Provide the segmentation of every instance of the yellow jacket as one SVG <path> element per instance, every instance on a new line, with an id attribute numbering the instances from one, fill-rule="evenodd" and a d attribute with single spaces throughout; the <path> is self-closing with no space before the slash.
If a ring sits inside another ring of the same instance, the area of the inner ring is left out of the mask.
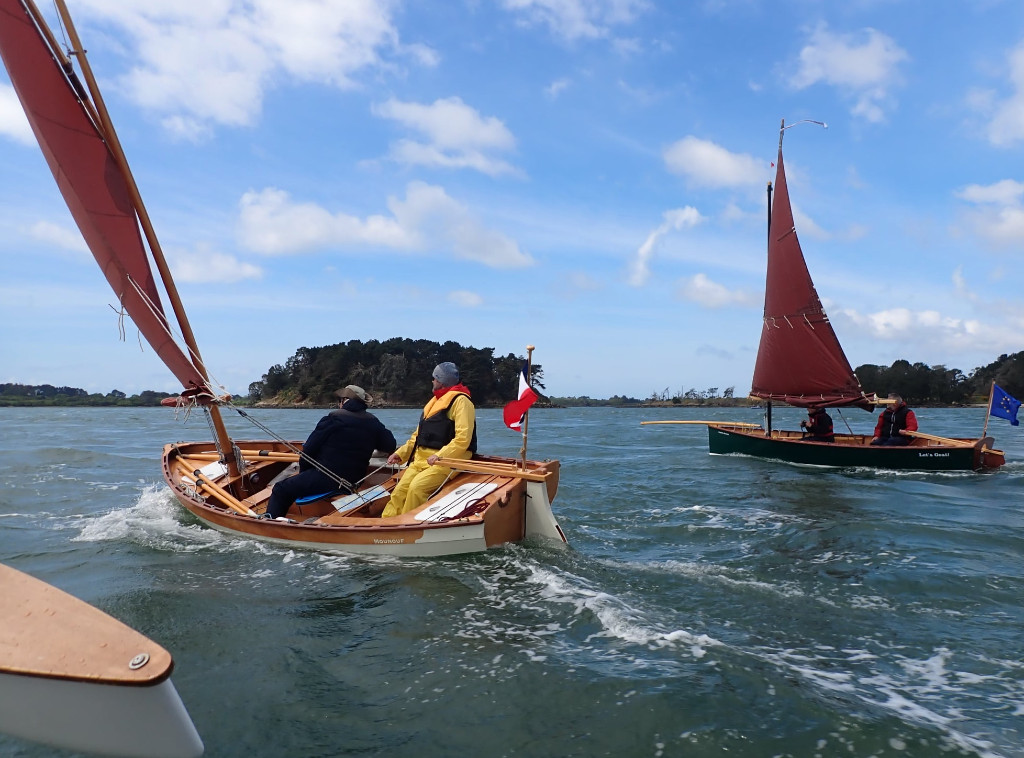
<path id="1" fill-rule="evenodd" d="M 456 391 L 450 391 L 439 398 L 432 396 L 425 406 L 423 412 L 423 418 L 427 418 L 439 412 L 447 406 L 447 415 L 455 424 L 455 436 L 451 441 L 438 450 L 416 446 L 415 462 L 425 461 L 431 455 L 461 459 L 468 459 L 473 456 L 469 449 L 475 427 L 475 407 L 469 397 Z M 396 452 L 403 462 L 407 462 L 416 442 L 418 426 L 412 435 Z"/>

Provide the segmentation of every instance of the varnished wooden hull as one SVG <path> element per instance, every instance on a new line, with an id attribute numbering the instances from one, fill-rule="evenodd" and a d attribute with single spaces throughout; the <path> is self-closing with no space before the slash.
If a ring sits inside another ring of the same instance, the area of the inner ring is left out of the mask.
<path id="1" fill-rule="evenodd" d="M 236 442 L 247 458 L 242 474 L 233 481 L 214 467 L 207 487 L 202 474 L 195 472 L 217 456 L 212 442 L 178 443 L 164 447 L 163 476 L 181 504 L 205 523 L 217 529 L 290 546 L 333 551 L 418 557 L 471 553 L 534 536 L 566 543 L 549 505 L 557 490 L 559 461 L 527 462 L 530 481 L 514 475 L 515 460 L 485 456 L 474 460 L 501 473 L 456 472 L 436 496 L 415 511 L 383 520 L 379 515 L 387 501 L 387 496 L 367 505 L 339 512 L 328 497 L 290 508 L 287 521 L 254 518 L 265 511 L 273 477 L 283 474 L 288 464 L 289 445 L 265 441 Z M 424 519 L 423 514 L 430 506 L 460 486 L 479 484 L 496 485 L 485 497 L 467 499 L 465 508 L 441 520 Z M 387 467 L 364 481 L 362 491 L 379 485 L 390 491 L 398 481 L 398 474 Z M 290 446 L 301 450 L 301 442 L 292 442 Z"/>
<path id="2" fill-rule="evenodd" d="M 0 564 L 0 732 L 62 748 L 99 754 L 153 758 L 191 758 L 203 754 L 203 745 L 169 677 L 174 664 L 169 653 L 156 643 L 92 606 L 45 583 Z"/>
<path id="3" fill-rule="evenodd" d="M 765 436 L 764 430 L 745 427 L 732 427 L 728 424 L 708 424 L 709 450 L 711 454 L 740 454 L 801 464 L 834 467 L 863 467 L 893 470 L 924 471 L 968 471 L 996 468 L 1005 462 L 1003 453 L 992 449 L 993 438 L 955 440 L 958 444 L 940 444 L 930 440 L 915 439 L 912 444 L 904 447 L 871 446 L 869 437 L 862 435 L 837 434 L 835 443 L 805 442 L 800 432 L 775 430 L 770 437 Z"/>

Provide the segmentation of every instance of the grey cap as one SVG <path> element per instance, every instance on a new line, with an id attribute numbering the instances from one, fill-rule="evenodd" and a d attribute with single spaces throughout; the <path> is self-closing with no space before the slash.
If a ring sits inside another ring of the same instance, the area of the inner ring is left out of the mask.
<path id="1" fill-rule="evenodd" d="M 372 397 L 360 387 L 355 385 L 349 385 L 335 392 L 338 398 L 342 400 L 349 399 L 358 399 L 367 404 L 372 403 Z"/>
<path id="2" fill-rule="evenodd" d="M 432 373 L 432 378 L 437 380 L 443 387 L 450 387 L 458 384 L 460 377 L 458 369 L 454 363 L 448 362 L 442 362 L 435 367 Z"/>

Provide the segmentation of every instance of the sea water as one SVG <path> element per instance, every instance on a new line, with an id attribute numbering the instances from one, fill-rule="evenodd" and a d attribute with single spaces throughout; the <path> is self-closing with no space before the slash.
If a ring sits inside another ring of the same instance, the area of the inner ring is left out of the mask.
<path id="1" fill-rule="evenodd" d="M 571 545 L 521 544 L 469 556 L 428 559 L 348 556 L 281 547 L 208 529 L 178 505 L 160 477 L 159 456 L 164 442 L 211 438 L 201 414 L 184 421 L 167 409 L 0 409 L 0 560 L 83 598 L 154 639 L 175 657 L 173 681 L 212 756 L 750 756 L 1024 756 L 1024 431 L 996 418 L 988 426 L 1009 463 L 997 472 L 924 474 L 820 469 L 734 456 L 709 456 L 704 426 L 641 426 L 639 421 L 692 418 L 760 422 L 759 411 L 748 409 L 537 409 L 529 417 L 528 457 L 560 459 L 561 481 L 553 508 Z M 917 409 L 922 432 L 976 437 L 986 409 Z M 249 413 L 287 439 L 303 439 L 323 411 L 254 410 Z M 522 439 L 502 426 L 498 410 L 481 410 L 479 420 L 482 451 L 516 456 Z M 0 735 L 0 755 L 27 757 L 71 755 Z M 417 422 L 416 410 L 378 413 L 401 441 Z M 870 431 L 875 416 L 845 410 L 836 430 Z M 241 440 L 267 437 L 228 411 L 231 429 Z M 775 409 L 775 425 L 795 428 L 802 412 Z"/>

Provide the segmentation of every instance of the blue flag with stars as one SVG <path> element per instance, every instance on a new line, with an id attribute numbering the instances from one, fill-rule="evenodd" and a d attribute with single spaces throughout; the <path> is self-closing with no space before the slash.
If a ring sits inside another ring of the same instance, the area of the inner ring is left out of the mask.
<path id="1" fill-rule="evenodd" d="M 1019 425 L 1017 414 L 1022 402 L 1010 395 L 997 385 L 993 385 L 993 393 L 990 411 L 991 415 L 1009 420 L 1013 426 Z"/>

